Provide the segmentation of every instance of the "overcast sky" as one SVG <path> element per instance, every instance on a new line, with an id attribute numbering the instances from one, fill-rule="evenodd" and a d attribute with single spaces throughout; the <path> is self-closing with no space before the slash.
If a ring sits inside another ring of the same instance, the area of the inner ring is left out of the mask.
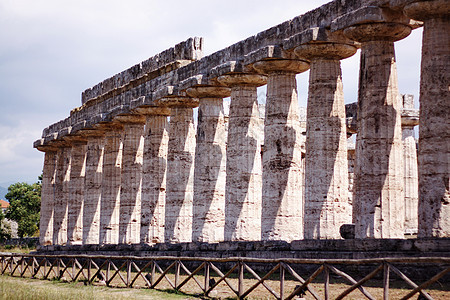
<path id="1" fill-rule="evenodd" d="M 149 0 L 0 0 L 0 185 L 5 187 L 17 181 L 34 182 L 42 172 L 43 154 L 32 147 L 32 142 L 41 137 L 43 128 L 68 116 L 71 109 L 81 105 L 80 96 L 82 91 L 119 72 L 193 36 L 204 36 L 204 55 L 209 54 L 317 7 L 330 1 L 280 0 L 276 1 L 266 0 L 229 0 L 225 1 L 207 0 L 167 0 L 163 1 Z M 400 93 L 414 94 L 417 102 L 420 70 L 421 33 L 421 29 L 414 31 L 408 38 L 396 43 Z M 356 101 L 359 52 L 352 57 L 342 62 L 346 103 Z M 300 104 L 306 104 L 308 72 L 298 75 Z"/>

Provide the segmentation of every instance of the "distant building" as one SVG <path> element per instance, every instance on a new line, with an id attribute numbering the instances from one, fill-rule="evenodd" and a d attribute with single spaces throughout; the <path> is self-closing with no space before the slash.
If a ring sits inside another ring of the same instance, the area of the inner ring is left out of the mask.
<path id="1" fill-rule="evenodd" d="M 0 199 L 0 209 L 2 210 L 3 214 L 6 213 L 6 209 L 10 206 L 10 203 L 4 200 Z"/>

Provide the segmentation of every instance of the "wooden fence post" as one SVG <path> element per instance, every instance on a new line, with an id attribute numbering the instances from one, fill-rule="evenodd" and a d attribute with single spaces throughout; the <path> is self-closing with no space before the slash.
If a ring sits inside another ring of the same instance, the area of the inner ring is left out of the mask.
<path id="1" fill-rule="evenodd" d="M 206 293 L 210 286 L 209 287 L 210 275 L 210 267 L 208 262 L 205 262 L 204 269 L 204 275 L 205 279 L 204 284 L 204 292 L 205 296 L 207 296 Z"/>
<path id="2" fill-rule="evenodd" d="M 328 266 L 325 263 L 324 266 L 324 274 L 325 278 L 324 283 L 324 296 L 325 300 L 329 300 L 329 283 L 330 275 Z"/>
<path id="3" fill-rule="evenodd" d="M 285 273 L 285 269 L 283 263 L 280 263 L 280 300 L 284 300 L 284 289 Z"/>
<path id="4" fill-rule="evenodd" d="M 244 263 L 240 260 L 239 259 L 238 276 L 238 293 L 239 299 L 243 299 L 241 298 L 244 293 Z"/>
<path id="5" fill-rule="evenodd" d="M 390 271 L 389 264 L 385 262 L 383 263 L 384 269 L 383 286 L 383 298 L 384 300 L 388 300 L 389 298 L 389 273 Z"/>

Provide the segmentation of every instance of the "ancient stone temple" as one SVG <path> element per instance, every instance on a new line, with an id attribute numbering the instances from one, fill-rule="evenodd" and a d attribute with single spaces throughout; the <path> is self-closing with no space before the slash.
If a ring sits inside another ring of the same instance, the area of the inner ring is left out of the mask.
<path id="1" fill-rule="evenodd" d="M 103 81 L 82 93 L 81 105 L 71 111 L 68 117 L 47 127 L 33 146 L 44 153 L 40 240 L 41 246 L 64 245 L 126 245 L 193 242 L 262 241 L 341 240 L 339 229 L 344 224 L 353 224 L 356 239 L 402 239 L 406 233 L 428 238 L 450 236 L 449 152 L 450 138 L 450 74 L 450 2 L 445 0 L 377 0 L 351 1 L 335 0 L 303 15 L 294 18 L 208 56 L 202 54 L 203 38 L 191 38 Z M 420 113 L 414 107 L 413 98 L 399 95 L 396 65 L 395 42 L 407 38 L 411 31 L 423 25 L 424 30 L 421 61 Z M 340 60 L 356 54 L 360 52 L 358 104 L 345 108 Z M 256 88 L 267 84 L 265 115 L 261 117 Z M 309 90 L 305 121 L 300 118 L 297 95 Z M 309 87 L 297 86 L 296 74 L 310 70 Z M 347 138 L 356 133 L 355 147 L 348 147 Z M 229 114 L 224 111 L 224 97 L 231 99 Z M 419 125 L 418 152 L 416 148 L 415 125 Z"/>

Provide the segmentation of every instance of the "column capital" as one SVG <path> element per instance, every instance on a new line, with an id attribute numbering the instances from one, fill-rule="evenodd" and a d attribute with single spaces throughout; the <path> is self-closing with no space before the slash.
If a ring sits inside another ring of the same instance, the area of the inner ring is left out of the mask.
<path id="1" fill-rule="evenodd" d="M 412 30 L 411 27 L 402 23 L 388 22 L 382 22 L 380 23 L 372 23 L 358 24 L 350 26 L 344 29 L 344 35 L 350 39 L 360 42 L 381 41 L 385 41 L 394 42 L 402 39 L 408 36 Z"/>
<path id="2" fill-rule="evenodd" d="M 268 60 L 262 60 L 257 62 L 253 64 L 253 68 L 260 73 L 264 74 L 268 74 L 276 72 L 297 73 L 301 73 L 307 71 L 309 68 L 309 62 L 299 59 L 270 59 Z"/>
<path id="3" fill-rule="evenodd" d="M 229 87 L 219 86 L 196 86 L 186 89 L 186 93 L 190 96 L 194 98 L 225 98 L 230 96 L 231 94 L 231 90 Z"/>
<path id="4" fill-rule="evenodd" d="M 417 109 L 402 109 L 401 116 L 401 123 L 402 127 L 415 127 L 413 126 L 419 125 L 419 110 Z"/>
<path id="5" fill-rule="evenodd" d="M 427 1 L 415 0 L 415 2 L 408 4 L 404 7 L 404 11 L 407 16 L 415 20 L 424 21 L 429 19 L 446 17 L 450 16 L 450 2 L 447 0 L 439 0 Z"/>
<path id="6" fill-rule="evenodd" d="M 86 130 L 81 130 L 77 133 L 80 135 L 89 138 L 94 138 L 101 137 L 106 133 L 102 130 L 88 129 Z"/>
<path id="7" fill-rule="evenodd" d="M 39 146 L 35 147 L 38 148 L 36 149 L 42 152 L 55 152 L 59 149 L 57 147 L 48 145 L 42 145 L 44 146 Z"/>
<path id="8" fill-rule="evenodd" d="M 296 47 L 294 51 L 296 55 L 300 58 L 304 58 L 309 60 L 320 59 L 324 59 L 341 60 L 350 57 L 356 53 L 357 47 L 354 45 L 342 43 L 330 42 L 314 42 L 312 43 L 304 44 Z"/>
<path id="9" fill-rule="evenodd" d="M 116 130 L 121 130 L 123 129 L 123 125 L 117 120 L 112 121 L 114 122 L 102 123 L 96 124 L 94 127 L 99 130 L 107 132 L 109 131 Z"/>
<path id="10" fill-rule="evenodd" d="M 59 149 L 58 150 L 61 148 L 67 148 L 71 147 L 71 143 L 65 140 L 61 140 L 63 139 L 59 140 L 56 140 L 51 142 L 50 145 L 55 147 Z"/>
<path id="11" fill-rule="evenodd" d="M 115 117 L 114 116 L 114 120 L 123 124 L 144 124 L 146 120 L 145 116 L 141 115 L 119 115 Z"/>
<path id="12" fill-rule="evenodd" d="M 64 140 L 72 145 L 77 144 L 86 144 L 87 142 L 87 138 L 79 135 L 71 135 L 63 137 Z"/>
<path id="13" fill-rule="evenodd" d="M 256 87 L 264 85 L 267 83 L 267 78 L 265 75 L 246 73 L 229 73 L 231 74 L 226 74 L 218 77 L 217 80 L 222 84 L 224 84 L 231 87 L 240 86 L 247 86 Z"/>
<path id="14" fill-rule="evenodd" d="M 193 108 L 198 107 L 199 103 L 198 99 L 189 97 L 179 97 L 175 96 L 173 97 L 165 97 L 158 100 L 158 104 L 162 106 L 172 108 L 176 107 Z"/>
<path id="15" fill-rule="evenodd" d="M 149 116 L 169 116 L 170 114 L 170 108 L 168 107 L 152 107 L 148 106 L 146 107 L 139 107 L 135 109 L 136 112 L 142 115 Z"/>

